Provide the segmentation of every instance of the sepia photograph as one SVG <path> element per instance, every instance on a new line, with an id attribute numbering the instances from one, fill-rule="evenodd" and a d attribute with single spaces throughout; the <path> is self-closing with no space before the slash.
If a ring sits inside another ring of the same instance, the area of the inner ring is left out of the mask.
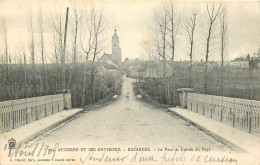
<path id="1" fill-rule="evenodd" d="M 260 165 L 260 0 L 237 1 L 233 0 L 0 0 L 0 165 L 129 165 Z"/>

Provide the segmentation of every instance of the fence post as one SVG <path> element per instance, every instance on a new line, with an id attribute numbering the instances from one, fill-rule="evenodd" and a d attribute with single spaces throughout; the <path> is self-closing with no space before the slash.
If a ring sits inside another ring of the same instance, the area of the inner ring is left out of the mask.
<path id="1" fill-rule="evenodd" d="M 233 113 L 233 127 L 235 127 L 235 118 L 236 116 L 235 111 L 236 113 L 235 106 L 235 102 L 236 100 L 234 98 L 234 102 Z"/>
<path id="2" fill-rule="evenodd" d="M 211 111 L 211 119 L 212 117 L 212 108 L 210 109 Z"/>
<path id="3" fill-rule="evenodd" d="M 12 115 L 13 119 L 13 123 L 12 121 L 13 127 L 14 130 L 15 126 L 15 117 L 13 105 L 13 101 L 11 106 L 12 108 L 12 113 L 13 117 Z"/>
<path id="4" fill-rule="evenodd" d="M 2 131 L 3 125 L 4 123 L 2 119 L 4 119 L 3 114 L 3 110 L 1 110 L 0 113 L 0 134 Z M 0 105 L 1 109 L 3 108 L 1 107 Z"/>
<path id="5" fill-rule="evenodd" d="M 203 104 L 204 102 L 203 108 L 202 115 L 204 115 L 205 108 L 206 106 L 205 97 L 205 93 L 203 96 Z"/>
<path id="6" fill-rule="evenodd" d="M 45 107 L 44 105 L 45 109 L 44 112 L 45 110 L 45 117 L 47 117 L 47 109 L 46 100 L 46 96 L 42 96 L 44 97 L 44 101 Z"/>
<path id="7" fill-rule="evenodd" d="M 233 127 L 235 127 L 235 112 L 233 112 Z"/>
<path id="8" fill-rule="evenodd" d="M 249 133 L 251 133 L 252 123 L 251 119 L 252 111 L 252 101 L 250 101 L 250 111 L 248 113 L 248 129 Z"/>
<path id="9" fill-rule="evenodd" d="M 25 97 L 25 100 L 26 104 L 25 102 L 26 108 L 26 124 L 28 124 L 28 110 L 27 101 L 28 101 Z"/>
<path id="10" fill-rule="evenodd" d="M 251 133 L 251 125 L 252 121 L 251 123 L 251 117 L 249 117 L 249 133 Z M 250 115 L 249 114 L 249 116 L 250 116 Z"/>
<path id="11" fill-rule="evenodd" d="M 196 103 L 197 108 L 196 110 L 198 114 L 198 94 L 196 94 L 197 98 L 196 96 L 197 100 L 196 98 L 197 104 Z"/>
<path id="12" fill-rule="evenodd" d="M 53 108 L 54 110 L 53 104 L 54 106 L 54 95 L 52 95 L 52 115 L 54 113 Z"/>
<path id="13" fill-rule="evenodd" d="M 223 95 L 221 98 L 221 111 L 220 122 L 224 121 L 223 120 L 223 113 L 222 115 L 223 111 Z"/>
<path id="14" fill-rule="evenodd" d="M 37 102 L 38 102 L 36 97 L 36 103 L 35 101 L 36 107 L 36 120 L 38 120 L 38 106 Z"/>
<path id="15" fill-rule="evenodd" d="M 220 117 L 220 121 L 221 123 L 223 119 L 221 118 L 223 118 L 222 111 L 222 107 L 221 110 Z"/>

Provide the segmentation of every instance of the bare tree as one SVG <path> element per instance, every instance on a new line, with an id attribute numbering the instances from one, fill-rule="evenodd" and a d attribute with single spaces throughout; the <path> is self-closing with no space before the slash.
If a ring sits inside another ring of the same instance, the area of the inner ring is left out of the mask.
<path id="1" fill-rule="evenodd" d="M 78 43 L 80 32 L 82 16 L 83 16 L 83 11 L 81 7 L 79 6 L 78 2 L 74 1 L 76 2 L 73 3 L 72 10 L 71 25 L 72 41 L 72 62 L 75 64 L 77 63 L 79 59 L 78 56 Z M 70 89 L 71 87 L 72 77 L 73 72 L 69 73 L 68 74 L 68 81 L 67 85 Z M 74 71 L 74 72 L 78 72 L 77 70 L 79 65 L 72 65 L 75 70 Z M 76 79 L 73 81 L 77 82 L 75 84 L 80 80 Z"/>
<path id="2" fill-rule="evenodd" d="M 45 64 L 44 47 L 44 34 L 43 17 L 42 9 L 41 6 L 38 12 L 38 26 L 40 38 L 40 48 L 41 54 L 42 64 L 41 81 L 41 93 L 45 93 L 43 92 L 47 90 L 43 90 L 48 86 L 44 84 L 48 83 L 45 80 Z"/>
<path id="3" fill-rule="evenodd" d="M 210 51 L 210 47 L 212 34 L 214 29 L 214 26 L 216 22 L 218 16 L 220 15 L 221 11 L 221 4 L 220 4 L 216 7 L 214 2 L 213 1 L 211 7 L 208 2 L 207 4 L 206 4 L 208 20 L 207 38 L 206 43 L 206 59 L 205 63 L 204 80 L 204 86 L 205 94 L 209 93 L 208 92 L 208 74 L 208 59 Z"/>
<path id="4" fill-rule="evenodd" d="M 6 58 L 5 62 L 8 66 L 8 60 L 9 59 L 8 55 L 9 57 L 8 52 L 9 54 L 8 50 L 8 46 L 7 33 L 6 23 L 4 17 L 2 22 L 3 24 L 3 32 L 4 44 L 5 60 Z"/>
<path id="5" fill-rule="evenodd" d="M 28 31 L 30 36 L 31 41 L 29 42 L 31 42 L 29 48 L 30 46 L 29 52 L 30 50 L 31 57 L 32 71 L 35 71 L 35 29 L 34 24 L 32 11 L 31 10 L 29 14 L 28 25 L 29 23 L 28 27 Z M 36 73 L 34 72 L 32 72 L 32 77 L 31 81 L 32 85 L 31 91 L 32 89 L 32 96 L 35 96 L 36 94 L 36 82 L 37 84 L 36 79 Z"/>
<path id="6" fill-rule="evenodd" d="M 62 38 L 63 40 L 63 31 L 62 26 L 63 28 L 63 21 L 64 23 L 61 11 L 54 13 L 51 17 L 51 22 L 54 32 L 54 41 L 56 46 L 55 47 L 56 61 L 57 63 L 57 59 L 60 63 L 62 59 L 62 53 L 63 43 Z"/>
<path id="7" fill-rule="evenodd" d="M 167 26 L 168 35 L 170 39 L 170 41 L 168 41 L 166 40 L 168 45 L 170 46 L 172 55 L 171 58 L 172 61 L 174 61 L 175 51 L 176 42 L 176 38 L 178 31 L 179 24 L 180 22 L 178 16 L 177 18 L 176 5 L 172 0 L 167 4 L 167 8 L 166 11 L 168 12 L 167 16 L 169 24 Z"/>
<path id="8" fill-rule="evenodd" d="M 34 32 L 35 34 L 34 30 L 33 17 L 33 16 L 31 11 L 30 11 L 28 23 L 29 23 L 29 32 L 31 40 L 30 48 L 31 58 L 31 62 L 33 65 L 34 67 L 35 61 L 35 41 Z"/>
<path id="9" fill-rule="evenodd" d="M 2 69 L 3 69 L 2 74 L 3 72 L 2 87 L 2 92 L 7 92 L 4 90 L 8 90 L 8 93 L 11 93 L 9 92 L 10 90 L 5 88 L 5 83 L 8 82 L 9 82 L 9 64 L 8 66 L 9 60 L 9 51 L 8 53 L 9 49 L 8 45 L 7 32 L 6 23 L 4 18 L 2 19 L 3 37 L 3 41 L 4 53 L 5 59 L 4 61 L 4 56 L 3 59 L 3 64 L 6 64 L 6 68 L 4 65 Z"/>
<path id="10" fill-rule="evenodd" d="M 53 41 L 52 39 L 53 43 L 53 48 L 54 60 L 57 65 L 60 61 L 58 49 L 58 45 L 57 34 L 54 26 L 52 26 L 52 31 Z"/>
<path id="11" fill-rule="evenodd" d="M 175 55 L 176 43 L 176 37 L 178 32 L 178 28 L 180 23 L 180 18 L 179 20 L 178 14 L 176 9 L 176 5 L 174 1 L 172 0 L 170 0 L 169 3 L 168 5 L 167 3 L 168 21 L 169 23 L 167 27 L 168 35 L 169 39 L 170 38 L 169 42 L 168 40 L 166 40 L 171 50 L 171 56 L 170 58 L 172 62 L 172 75 L 173 93 L 173 99 L 170 98 L 170 93 L 169 84 L 167 84 L 168 99 L 170 103 L 170 100 L 173 100 L 173 104 L 177 103 L 176 102 L 175 95 L 176 95 L 175 84 L 174 67 L 174 63 L 173 63 Z"/>
<path id="12" fill-rule="evenodd" d="M 83 52 L 85 53 L 86 61 L 88 61 L 88 60 L 93 48 L 93 40 L 94 36 L 93 35 L 94 33 L 92 27 L 87 24 L 88 25 L 87 29 L 88 34 L 85 33 L 84 38 L 83 36 L 83 40 L 81 37 L 81 47 Z M 82 98 L 81 104 L 82 108 L 85 104 L 86 96 L 86 68 L 87 70 L 86 66 L 84 66 L 83 77 L 83 84 L 82 95 L 81 99 Z M 90 19 L 90 21 L 92 21 L 92 19 L 91 20 L 93 13 L 94 12 L 90 12 L 90 16 L 86 15 L 89 14 L 86 12 L 84 17 L 86 22 L 89 22 L 89 20 Z M 86 34 L 87 36 L 87 43 L 83 42 L 85 41 Z M 89 23 L 92 24 L 92 22 L 91 22 Z"/>
<path id="13" fill-rule="evenodd" d="M 64 37 L 64 41 L 62 53 L 62 84 L 61 89 L 66 89 L 67 87 L 66 88 L 65 75 L 65 63 L 66 59 L 65 61 L 66 57 L 66 43 L 67 31 L 68 19 L 69 9 L 67 6 L 66 11 L 66 19 L 65 24 Z"/>
<path id="14" fill-rule="evenodd" d="M 78 41 L 77 43 L 78 39 L 78 36 L 80 25 L 79 25 L 83 14 L 82 10 L 79 10 L 79 8 L 76 2 L 75 2 L 72 11 L 73 9 L 73 19 L 72 17 L 73 25 L 73 30 L 74 34 L 72 35 L 74 35 L 73 46 L 73 62 L 76 63 L 77 61 L 77 51 Z"/>
<path id="15" fill-rule="evenodd" d="M 38 26 L 40 35 L 40 39 L 41 55 L 42 62 L 43 66 L 45 62 L 44 58 L 45 60 L 44 53 L 44 31 L 43 22 L 43 18 L 42 9 L 40 8 L 38 12 Z"/>
<path id="16" fill-rule="evenodd" d="M 154 27 L 154 34 L 153 43 L 156 50 L 156 54 L 160 57 L 157 59 L 162 59 L 164 63 L 163 72 L 163 76 L 165 79 L 165 74 L 166 70 L 165 65 L 167 57 L 166 54 L 167 40 L 168 24 L 168 15 L 169 13 L 167 12 L 165 4 L 163 4 L 163 6 L 157 10 L 155 12 L 153 17 Z"/>
<path id="17" fill-rule="evenodd" d="M 50 17 L 50 24 L 52 28 L 53 34 L 53 35 L 54 55 L 56 63 L 57 64 L 55 68 L 56 70 L 55 89 L 54 87 L 55 92 L 61 85 L 61 79 L 62 81 L 61 72 L 61 68 L 62 58 L 63 38 L 63 27 L 64 23 L 63 16 L 61 10 L 61 8 L 58 12 L 57 9 L 56 10 Z M 59 63 L 60 65 L 58 65 Z"/>
<path id="18" fill-rule="evenodd" d="M 195 41 L 194 40 L 194 36 L 196 25 L 197 18 L 198 12 L 199 10 L 196 8 L 194 8 L 191 15 L 187 18 L 185 19 L 184 28 L 187 35 L 190 47 L 189 55 L 190 59 L 189 76 L 189 87 L 192 87 L 192 71 L 193 55 L 193 49 Z"/>
<path id="19" fill-rule="evenodd" d="M 223 97 L 224 91 L 223 87 L 224 83 L 223 81 L 224 67 L 224 53 L 226 48 L 227 42 L 227 31 L 228 25 L 226 19 L 226 10 L 225 7 L 222 11 L 221 20 L 221 94 Z"/>
<path id="20" fill-rule="evenodd" d="M 154 60 L 156 60 L 156 56 L 155 58 L 154 54 L 153 50 L 154 51 L 151 44 L 150 44 L 149 40 L 146 40 L 141 43 L 141 47 L 142 47 L 149 57 L 150 62 L 151 61 Z"/>
<path id="21" fill-rule="evenodd" d="M 102 9 L 96 9 L 95 6 L 91 6 L 91 8 L 85 13 L 86 29 L 87 34 L 83 35 L 85 36 L 81 40 L 81 47 L 83 51 L 86 55 L 86 60 L 90 59 L 92 61 L 91 68 L 91 80 L 89 88 L 90 93 L 89 97 L 90 103 L 94 103 L 95 101 L 95 88 L 94 90 L 95 84 L 95 75 L 94 70 L 95 72 L 95 66 L 94 62 L 96 61 L 97 57 L 101 52 L 104 48 L 104 44 L 105 42 L 104 37 L 102 37 L 107 30 L 108 30 L 109 24 L 108 20 L 105 16 Z M 86 66 L 84 66 L 83 90 L 82 89 L 83 94 L 82 99 L 82 106 L 86 105 L 85 104 L 85 94 L 86 86 L 85 88 L 86 72 Z M 85 42 L 86 36 L 87 35 L 87 43 Z"/>
<path id="22" fill-rule="evenodd" d="M 173 2 L 172 4 L 171 2 L 170 8 L 167 7 L 168 3 L 163 3 L 161 7 L 156 10 L 153 16 L 154 29 L 153 30 L 154 36 L 153 41 L 153 45 L 156 51 L 155 50 L 157 57 L 158 55 L 158 59 L 162 59 L 163 65 L 163 78 L 161 84 L 165 92 L 166 100 L 167 100 L 167 104 L 170 104 L 171 100 L 170 93 L 170 87 L 168 83 L 169 81 L 166 80 L 166 60 L 170 58 L 171 59 L 174 59 L 175 45 L 175 39 L 177 32 L 176 27 L 177 29 L 176 14 Z M 170 47 L 172 51 L 172 56 L 170 57 L 167 54 L 167 48 Z M 160 92 L 160 96 L 163 96 L 162 92 L 161 94 Z M 168 40 L 170 37 L 170 41 Z"/>
<path id="23" fill-rule="evenodd" d="M 28 91 L 27 87 L 28 89 L 27 84 L 27 66 L 26 68 L 27 64 L 26 66 L 27 62 L 26 51 L 25 52 L 24 46 L 25 45 L 21 44 L 21 47 L 24 60 L 23 59 L 24 63 L 24 97 L 27 98 L 28 96 L 28 92 L 27 89 Z"/>

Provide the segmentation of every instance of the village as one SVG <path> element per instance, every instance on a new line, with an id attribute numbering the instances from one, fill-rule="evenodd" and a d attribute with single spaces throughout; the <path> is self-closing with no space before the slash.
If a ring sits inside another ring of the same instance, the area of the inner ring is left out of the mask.
<path id="1" fill-rule="evenodd" d="M 0 163 L 6 165 L 31 163 L 36 164 L 130 164 L 205 164 L 211 163 L 218 164 L 259 164 L 260 144 L 260 63 L 259 6 L 259 2 L 193 1 L 182 2 L 169 0 L 163 1 L 59 1 L 36 1 L 29 0 L 21 2 L 7 1 L 0 2 L 0 55 Z M 37 158 L 33 153 L 38 153 Z"/>

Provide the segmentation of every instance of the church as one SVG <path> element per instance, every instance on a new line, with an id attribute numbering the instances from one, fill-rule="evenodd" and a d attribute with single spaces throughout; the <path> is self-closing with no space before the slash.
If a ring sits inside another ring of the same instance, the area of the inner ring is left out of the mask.
<path id="1" fill-rule="evenodd" d="M 117 30 L 115 28 L 114 33 L 114 35 L 112 37 L 112 54 L 110 54 L 104 53 L 103 55 L 98 61 L 106 71 L 106 73 L 113 74 L 113 75 L 120 71 L 121 71 L 121 49 L 119 43 L 119 38 L 117 34 Z"/>

